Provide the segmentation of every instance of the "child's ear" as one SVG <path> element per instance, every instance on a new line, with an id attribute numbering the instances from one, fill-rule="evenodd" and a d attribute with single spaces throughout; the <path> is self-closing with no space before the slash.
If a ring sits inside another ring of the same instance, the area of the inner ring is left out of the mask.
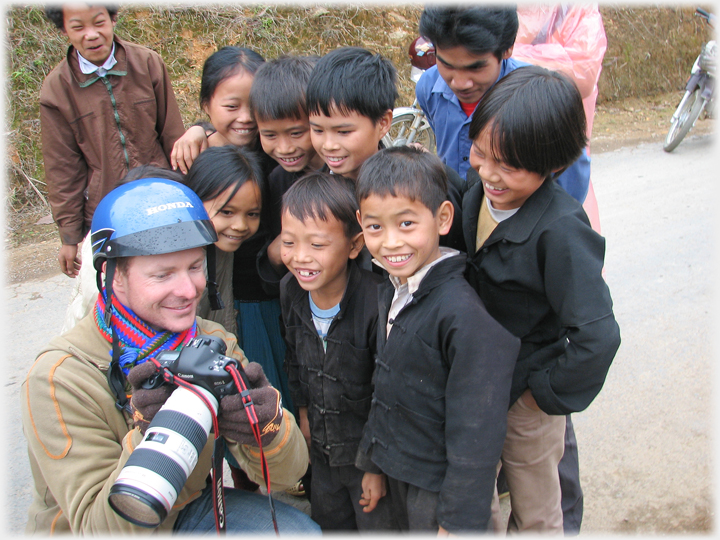
<path id="1" fill-rule="evenodd" d="M 356 210 L 356 216 L 357 220 L 361 227 L 362 227 L 362 222 L 361 215 L 359 210 Z"/>
<path id="2" fill-rule="evenodd" d="M 502 59 L 505 60 L 509 59 L 512 55 L 514 46 L 512 46 L 502 54 Z"/>
<path id="3" fill-rule="evenodd" d="M 392 124 L 393 111 L 389 109 L 383 115 L 378 122 L 380 129 L 380 138 L 384 137 L 389 131 Z"/>
<path id="4" fill-rule="evenodd" d="M 454 207 L 451 202 L 446 200 L 441 204 L 436 213 L 436 217 L 438 221 L 439 231 L 439 235 L 445 235 L 449 233 L 453 222 L 454 214 Z"/>
<path id="5" fill-rule="evenodd" d="M 364 245 L 364 237 L 362 232 L 359 232 L 352 238 L 351 243 L 352 247 L 349 256 L 350 259 L 355 259 L 360 253 Z"/>

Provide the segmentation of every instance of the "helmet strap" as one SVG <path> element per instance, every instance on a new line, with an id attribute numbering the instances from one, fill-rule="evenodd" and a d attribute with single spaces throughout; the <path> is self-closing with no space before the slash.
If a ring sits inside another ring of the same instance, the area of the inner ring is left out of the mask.
<path id="1" fill-rule="evenodd" d="M 120 366 L 120 357 L 123 351 L 120 346 L 120 342 L 116 329 L 111 325 L 112 311 L 112 289 L 116 267 L 116 259 L 112 258 L 107 260 L 106 265 L 105 289 L 107 297 L 104 315 L 104 323 L 111 329 L 112 335 L 112 358 L 107 373 L 107 378 L 109 386 L 116 397 L 116 407 L 120 410 L 125 410 L 130 413 L 129 401 L 125 390 L 126 382 L 126 378 Z M 99 285 L 101 285 L 100 272 L 98 272 L 98 279 Z"/>
<path id="2" fill-rule="evenodd" d="M 206 250 L 207 268 L 208 277 L 207 281 L 208 297 L 210 304 L 212 310 L 221 310 L 224 306 L 218 288 L 216 277 L 216 248 L 214 244 L 209 244 Z"/>
<path id="3" fill-rule="evenodd" d="M 112 307 L 113 285 L 116 266 L 116 259 L 112 258 L 107 260 L 106 265 L 106 269 L 105 288 L 107 297 L 104 316 L 105 326 L 111 327 L 110 321 L 112 314 Z M 102 291 L 102 288 L 98 289 Z"/>

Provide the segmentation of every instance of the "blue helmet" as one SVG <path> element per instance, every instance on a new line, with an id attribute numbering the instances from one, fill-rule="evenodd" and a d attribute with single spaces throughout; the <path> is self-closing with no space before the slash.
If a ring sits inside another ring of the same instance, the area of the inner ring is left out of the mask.
<path id="1" fill-rule="evenodd" d="M 99 272 L 105 260 L 114 258 L 165 254 L 213 244 L 217 239 L 216 232 L 200 198 L 187 186 L 171 180 L 160 178 L 145 178 L 129 182 L 114 189 L 101 200 L 94 213 L 91 229 L 91 237 L 94 267 Z"/>

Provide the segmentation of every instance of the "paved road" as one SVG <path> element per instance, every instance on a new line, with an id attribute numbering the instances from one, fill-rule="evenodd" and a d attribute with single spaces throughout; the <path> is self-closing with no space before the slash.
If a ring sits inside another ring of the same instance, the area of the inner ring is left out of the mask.
<path id="1" fill-rule="evenodd" d="M 585 412 L 574 415 L 586 498 L 583 533 L 624 532 L 672 532 L 710 530 L 712 507 L 711 433 L 713 416 L 710 327 L 712 320 L 711 262 L 714 254 L 716 225 L 712 210 L 716 203 L 717 159 L 711 159 L 712 139 L 707 136 L 687 139 L 673 154 L 665 154 L 658 143 L 593 156 L 593 177 L 600 209 L 603 232 L 607 239 L 606 276 L 613 297 L 623 341 L 602 393 Z M 8 444 L 4 445 L 7 481 L 4 522 L 9 533 L 22 533 L 31 494 L 31 481 L 19 419 L 19 386 L 37 351 L 61 328 L 64 311 L 70 296 L 71 281 L 61 274 L 47 280 L 16 284 L 5 288 L 6 328 L 5 419 Z"/>

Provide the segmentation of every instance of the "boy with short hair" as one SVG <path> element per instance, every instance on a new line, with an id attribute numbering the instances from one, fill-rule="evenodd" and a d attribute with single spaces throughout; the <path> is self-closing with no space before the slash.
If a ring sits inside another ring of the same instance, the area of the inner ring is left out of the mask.
<path id="1" fill-rule="evenodd" d="M 416 87 L 416 96 L 432 127 L 436 137 L 438 156 L 465 181 L 469 170 L 470 142 L 468 130 L 473 112 L 485 94 L 494 84 L 508 73 L 528 63 L 511 58 L 518 27 L 516 5 L 459 7 L 447 5 L 428 5 L 424 9 L 419 22 L 419 34 L 433 42 L 437 63 L 423 74 Z M 587 194 L 590 174 L 590 159 L 584 151 L 579 158 L 558 178 L 558 182 L 582 204 Z"/>
<path id="2" fill-rule="evenodd" d="M 510 394 L 507 433 L 501 462 L 509 485 L 512 511 L 507 529 L 563 533 L 563 517 L 558 464 L 564 452 L 565 415 L 584 410 L 599 392 L 620 343 L 619 330 L 613 314 L 610 293 L 602 276 L 605 240 L 592 229 L 582 206 L 553 181 L 558 172 L 574 161 L 586 145 L 585 118 L 581 96 L 574 83 L 563 75 L 535 66 L 520 67 L 500 80 L 486 95 L 474 113 L 468 132 L 472 140 L 471 164 L 480 176 L 471 181 L 463 200 L 463 226 L 469 259 L 467 278 L 492 316 L 521 341 Z"/>
<path id="3" fill-rule="evenodd" d="M 305 176 L 288 189 L 283 198 L 281 245 L 282 260 L 290 271 L 282 280 L 280 294 L 286 341 L 286 364 L 293 401 L 299 409 L 299 423 L 308 443 L 313 469 L 310 493 L 312 518 L 325 530 L 384 530 L 396 528 L 388 499 L 381 497 L 385 478 L 376 474 L 372 479 L 376 486 L 371 502 L 364 511 L 361 505 L 363 473 L 354 464 L 358 444 L 371 402 L 377 316 L 377 287 L 380 277 L 357 266 L 355 260 L 363 245 L 362 233 L 356 219 L 357 204 L 352 180 L 315 171 Z"/>
<path id="4" fill-rule="evenodd" d="M 393 107 L 398 96 L 396 69 L 388 59 L 360 47 L 342 47 L 328 53 L 320 59 L 311 76 L 307 88 L 306 99 L 313 145 L 332 173 L 341 174 L 356 181 L 361 165 L 383 147 L 381 140 L 391 127 Z M 445 168 L 449 179 L 447 197 L 454 206 L 455 221 L 449 234 L 442 239 L 444 245 L 459 249 L 463 248 L 460 218 L 461 187 L 463 183 L 455 171 Z"/>
<path id="5" fill-rule="evenodd" d="M 447 176 L 438 157 L 411 147 L 395 147 L 378 152 L 364 163 L 357 182 L 358 216 L 369 252 L 391 277 L 380 286 L 376 361 L 373 401 L 358 452 L 357 466 L 370 473 L 386 473 L 395 512 L 404 530 L 458 533 L 489 530 L 497 463 L 503 445 L 511 376 L 520 342 L 492 318 L 463 276 L 466 255 L 440 245 L 440 236 L 448 232 L 453 219 L 453 205 L 446 200 Z"/>
<path id="6" fill-rule="evenodd" d="M 65 4 L 46 7 L 46 15 L 67 37 L 70 43 L 66 57 L 44 80 L 40 94 L 40 116 L 42 132 L 42 147 L 49 201 L 62 243 L 58 257 L 61 269 L 68 276 L 75 277 L 79 270 L 78 245 L 89 230 L 95 208 L 101 199 L 132 167 L 148 164 L 169 169 L 169 156 L 174 143 L 185 131 L 167 70 L 160 56 L 150 49 L 119 39 L 114 33 L 118 6 L 99 4 Z"/>
<path id="7" fill-rule="evenodd" d="M 279 236 L 281 227 L 281 212 L 282 196 L 293 183 L 307 173 L 321 169 L 325 162 L 316 152 L 312 144 L 305 95 L 305 90 L 318 57 L 282 56 L 262 65 L 255 74 L 250 93 L 250 108 L 257 124 L 260 141 L 264 152 L 273 158 L 278 164 L 268 176 L 267 189 L 264 206 L 265 226 L 268 232 L 269 244 L 258 255 L 258 268 L 262 278 L 268 283 L 277 283 L 287 270 L 281 261 Z"/>

